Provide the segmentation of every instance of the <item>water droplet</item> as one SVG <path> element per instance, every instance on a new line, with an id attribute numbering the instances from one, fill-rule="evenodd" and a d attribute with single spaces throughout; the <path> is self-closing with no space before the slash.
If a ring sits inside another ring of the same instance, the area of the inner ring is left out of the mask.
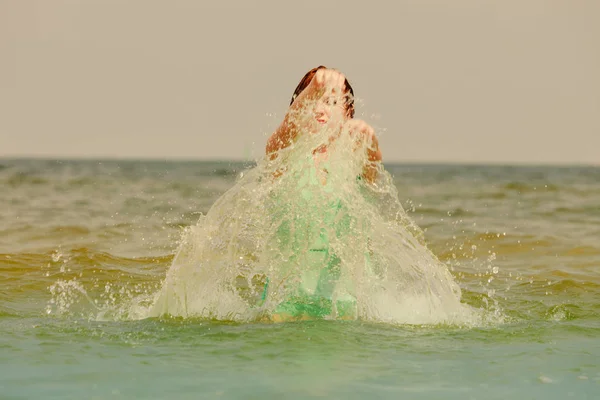
<path id="1" fill-rule="evenodd" d="M 57 262 L 61 259 L 62 255 L 59 251 L 55 251 L 57 252 L 52 253 L 51 257 L 52 257 L 53 262 Z"/>

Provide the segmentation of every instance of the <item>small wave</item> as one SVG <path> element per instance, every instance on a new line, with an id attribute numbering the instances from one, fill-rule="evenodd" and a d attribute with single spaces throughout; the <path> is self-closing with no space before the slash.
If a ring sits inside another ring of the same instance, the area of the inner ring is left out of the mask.
<path id="1" fill-rule="evenodd" d="M 552 216 L 556 214 L 570 214 L 581 215 L 586 217 L 593 216 L 600 216 L 600 207 L 597 205 L 589 205 L 591 206 L 576 207 L 560 206 L 553 209 L 552 211 L 548 211 L 546 215 Z"/>
<path id="2" fill-rule="evenodd" d="M 89 186 L 98 184 L 98 178 L 96 177 L 79 177 L 71 179 L 67 180 L 67 185 L 72 188 L 77 188 Z"/>
<path id="3" fill-rule="evenodd" d="M 561 244 L 559 239 L 551 236 L 543 237 L 527 234 L 510 233 L 498 231 L 476 232 L 464 230 L 462 233 L 455 235 L 450 243 L 439 249 L 439 258 L 443 260 L 456 259 L 469 259 L 493 256 L 508 256 L 512 254 L 529 252 L 536 248 L 539 251 L 543 249 L 554 249 Z"/>
<path id="4" fill-rule="evenodd" d="M 546 288 L 556 292 L 573 295 L 600 291 L 600 285 L 597 283 L 589 281 L 583 277 L 580 279 L 564 279 L 554 282 L 547 284 Z"/>
<path id="5" fill-rule="evenodd" d="M 415 207 L 413 212 L 423 215 L 430 215 L 437 216 L 439 215 L 453 217 L 463 217 L 473 215 L 474 213 L 459 207 L 451 209 L 446 209 L 430 207 Z"/>
<path id="6" fill-rule="evenodd" d="M 513 285 L 511 291 L 515 290 L 523 293 L 527 293 L 528 297 L 546 298 L 553 296 L 559 295 L 563 297 L 567 296 L 573 298 L 585 297 L 590 293 L 600 293 L 600 284 L 597 283 L 583 277 L 574 277 L 567 279 L 556 279 L 556 275 L 550 274 L 545 274 L 541 276 L 531 277 L 524 280 Z"/>
<path id="7" fill-rule="evenodd" d="M 591 246 L 577 246 L 568 249 L 561 253 L 564 255 L 571 256 L 591 256 L 600 255 L 600 248 Z"/>
<path id="8" fill-rule="evenodd" d="M 17 187 L 29 185 L 43 185 L 49 183 L 49 180 L 40 176 L 25 172 L 20 171 L 16 172 L 6 179 L 5 184 L 6 184 L 12 187 Z"/>
<path id="9" fill-rule="evenodd" d="M 528 182 L 517 181 L 513 181 L 505 184 L 503 188 L 510 191 L 516 191 L 520 193 L 541 192 L 556 192 L 562 189 L 558 185 L 547 183 L 538 183 L 536 184 Z"/>
<path id="10" fill-rule="evenodd" d="M 506 191 L 491 191 L 487 192 L 483 191 L 485 192 L 477 193 L 475 194 L 475 198 L 483 200 L 484 199 L 500 200 L 505 199 L 509 196 L 508 195 Z"/>
<path id="11" fill-rule="evenodd" d="M 64 251 L 33 255 L 41 266 L 36 277 L 36 287 L 50 295 L 46 302 L 46 314 L 51 315 L 72 316 L 93 319 L 119 319 L 126 318 L 130 315 L 134 303 L 141 304 L 143 297 L 151 298 L 158 288 L 167 266 L 172 259 L 171 255 L 156 257 L 124 257 L 83 247 Z M 20 258 L 21 265 L 29 262 L 21 255 L 12 258 Z M 17 269 L 15 273 L 20 274 L 23 270 Z"/>
<path id="12" fill-rule="evenodd" d="M 577 319 L 577 315 L 581 313 L 581 307 L 574 304 L 562 304 L 553 306 L 548 309 L 545 314 L 547 319 L 554 321 L 565 321 Z"/>
<path id="13" fill-rule="evenodd" d="M 65 225 L 61 226 L 56 226 L 49 229 L 50 234 L 59 234 L 64 236 L 77 235 L 86 235 L 91 233 L 90 229 L 84 226 L 76 225 Z"/>

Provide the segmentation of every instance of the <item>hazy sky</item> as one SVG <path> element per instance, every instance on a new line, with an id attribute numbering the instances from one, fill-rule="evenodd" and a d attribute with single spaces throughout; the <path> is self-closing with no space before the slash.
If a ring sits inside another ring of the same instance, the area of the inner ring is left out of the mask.
<path id="1" fill-rule="evenodd" d="M 495 0 L 300 1 L 54 0 L 0 0 L 0 156 L 185 158 L 192 159 L 248 159 L 262 155 L 267 136 L 282 119 L 295 86 L 307 70 L 320 64 L 338 68 L 347 75 L 360 101 L 356 114 L 378 129 L 384 161 L 531 163 L 600 163 L 600 2 L 596 0 Z"/>

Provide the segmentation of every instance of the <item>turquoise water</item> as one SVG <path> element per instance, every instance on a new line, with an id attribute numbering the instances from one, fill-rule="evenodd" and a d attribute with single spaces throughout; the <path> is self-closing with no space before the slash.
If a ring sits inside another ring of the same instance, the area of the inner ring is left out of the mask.
<path id="1" fill-rule="evenodd" d="M 193 226 L 220 196 L 234 185 L 245 164 L 196 162 L 0 160 L 0 232 L 0 391 L 2 398 L 396 398 L 534 398 L 599 398 L 600 390 L 600 169 L 591 167 L 546 167 L 426 165 L 387 165 L 408 214 L 424 231 L 428 247 L 446 264 L 462 291 L 462 302 L 490 316 L 479 324 L 438 324 L 418 325 L 320 320 L 279 323 L 241 323 L 169 317 L 133 319 L 120 309 L 133 298 L 151 297 L 159 290 L 179 245 L 184 227 Z"/>
<path id="2" fill-rule="evenodd" d="M 28 398 L 198 398 L 304 398 L 309 396 L 335 398 L 567 398 L 596 398 L 598 387 L 597 331 L 570 323 L 522 323 L 493 328 L 464 330 L 445 327 L 404 327 L 344 322 L 311 321 L 281 324 L 232 325 L 190 320 L 167 321 L 149 320 L 126 323 L 46 320 L 3 317 L 3 362 L 10 363 L 2 378 L 4 395 Z"/>

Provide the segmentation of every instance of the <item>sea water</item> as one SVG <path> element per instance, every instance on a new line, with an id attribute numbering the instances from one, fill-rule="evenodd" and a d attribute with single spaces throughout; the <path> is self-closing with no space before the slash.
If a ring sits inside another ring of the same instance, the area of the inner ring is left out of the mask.
<path id="1" fill-rule="evenodd" d="M 600 227 L 600 170 L 594 167 L 417 165 L 384 165 L 377 188 L 356 180 L 361 165 L 337 169 L 335 149 L 323 169 L 330 178 L 307 189 L 314 197 L 322 195 L 320 188 L 334 184 L 348 221 L 344 235 L 329 234 L 330 244 L 343 261 L 333 291 L 346 292 L 356 300 L 356 314 L 348 320 L 335 315 L 273 324 L 268 317 L 301 280 L 301 263 L 285 259 L 286 246 L 276 247 L 280 225 L 301 211 L 310 213 L 293 178 L 315 163 L 314 158 L 292 160 L 282 176 L 273 177 L 280 161 L 262 160 L 255 164 L 220 162 L 21 160 L 4 159 L 0 163 L 0 334 L 0 397 L 5 398 L 438 398 L 597 398 L 600 393 Z M 280 264 L 294 277 L 280 295 L 257 301 L 267 277 L 277 275 Z M 207 252 L 206 231 L 229 241 L 231 253 Z M 246 222 L 236 236 L 218 226 L 233 227 L 232 221 Z M 291 205 L 297 212 L 269 220 L 270 211 L 282 212 Z M 331 198 L 324 195 L 310 204 L 328 205 Z M 317 223 L 317 232 L 337 226 Z"/>

